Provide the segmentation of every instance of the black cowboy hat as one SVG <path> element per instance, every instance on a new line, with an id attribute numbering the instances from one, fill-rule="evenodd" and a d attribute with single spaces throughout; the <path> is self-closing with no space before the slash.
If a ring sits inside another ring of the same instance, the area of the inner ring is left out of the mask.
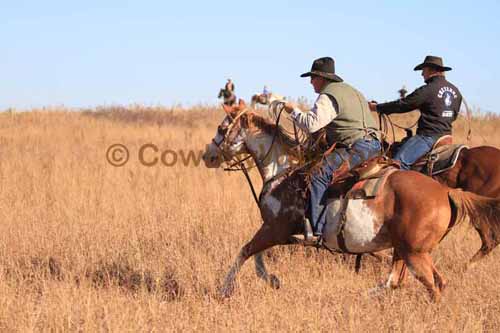
<path id="1" fill-rule="evenodd" d="M 443 66 L 443 62 L 441 57 L 434 56 L 428 55 L 427 57 L 426 55 L 424 62 L 418 65 L 414 68 L 415 71 L 420 70 L 421 70 L 425 67 L 429 67 L 434 68 L 440 71 L 449 71 L 453 68 L 449 67 Z"/>
<path id="2" fill-rule="evenodd" d="M 323 57 L 318 59 L 314 60 L 310 71 L 305 73 L 300 76 L 303 77 L 308 77 L 313 75 L 322 77 L 332 81 L 338 82 L 342 82 L 344 80 L 335 74 L 335 64 L 334 60 L 330 57 Z"/>

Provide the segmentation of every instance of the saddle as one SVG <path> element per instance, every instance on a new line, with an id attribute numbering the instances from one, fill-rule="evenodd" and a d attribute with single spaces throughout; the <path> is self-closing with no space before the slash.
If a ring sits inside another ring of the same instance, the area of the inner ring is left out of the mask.
<path id="1" fill-rule="evenodd" d="M 366 161 L 359 166 L 349 171 L 345 169 L 339 168 L 342 173 L 335 174 L 333 183 L 329 187 L 327 193 L 327 199 L 333 199 L 343 198 L 366 199 L 375 198 L 379 192 L 388 175 L 394 171 L 400 168 L 399 163 L 385 156 L 377 156 Z"/>
<path id="2" fill-rule="evenodd" d="M 454 167 L 458 159 L 458 157 L 462 149 L 468 149 L 467 145 L 459 144 L 453 144 L 452 135 L 445 135 L 437 140 L 437 141 L 433 146 L 430 152 L 423 156 L 412 165 L 412 170 L 414 170 L 428 175 L 433 176 L 446 171 Z"/>

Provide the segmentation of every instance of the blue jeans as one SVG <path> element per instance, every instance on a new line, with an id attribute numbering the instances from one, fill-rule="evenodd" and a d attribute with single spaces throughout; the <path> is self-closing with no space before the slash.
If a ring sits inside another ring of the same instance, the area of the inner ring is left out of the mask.
<path id="1" fill-rule="evenodd" d="M 375 139 L 365 140 L 367 139 L 360 139 L 353 144 L 350 148 L 342 148 L 336 149 L 324 159 L 318 170 L 313 174 L 311 179 L 310 200 L 310 221 L 314 231 L 314 235 L 318 236 L 322 234 L 326 216 L 325 212 L 326 204 L 325 192 L 332 181 L 334 171 L 338 169 L 344 160 L 349 160 L 351 168 L 355 167 L 372 157 L 379 155 L 381 150 L 381 146 L 379 141 Z"/>
<path id="2" fill-rule="evenodd" d="M 401 169 L 408 170 L 410 169 L 412 164 L 414 163 L 421 157 L 432 149 L 432 147 L 438 138 L 436 137 L 426 136 L 417 134 L 408 139 L 400 148 L 396 153 L 393 159 L 401 162 Z"/>

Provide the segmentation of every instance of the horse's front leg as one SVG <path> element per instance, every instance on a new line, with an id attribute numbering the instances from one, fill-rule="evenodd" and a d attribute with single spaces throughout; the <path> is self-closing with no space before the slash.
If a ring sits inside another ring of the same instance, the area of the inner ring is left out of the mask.
<path id="1" fill-rule="evenodd" d="M 273 274 L 269 274 L 267 271 L 263 258 L 263 253 L 265 252 L 260 252 L 254 255 L 254 257 L 255 267 L 257 276 L 262 279 L 267 283 L 274 289 L 279 289 L 280 285 L 280 282 L 278 278 Z"/>
<path id="2" fill-rule="evenodd" d="M 254 236 L 251 241 L 246 244 L 240 251 L 235 261 L 226 276 L 221 290 L 221 294 L 223 297 L 227 297 L 231 296 L 234 290 L 234 284 L 236 276 L 244 262 L 250 257 L 275 245 L 279 244 L 278 235 L 274 233 L 272 228 L 268 225 L 263 225 Z"/>

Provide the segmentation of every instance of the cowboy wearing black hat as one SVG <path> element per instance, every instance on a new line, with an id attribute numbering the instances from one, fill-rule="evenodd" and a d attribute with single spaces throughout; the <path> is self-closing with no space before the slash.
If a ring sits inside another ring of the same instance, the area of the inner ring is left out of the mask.
<path id="1" fill-rule="evenodd" d="M 309 77 L 315 92 L 319 94 L 312 109 L 308 112 L 303 112 L 296 106 L 288 101 L 285 105 L 285 110 L 289 113 L 296 124 L 314 137 L 324 128 L 328 145 L 331 146 L 336 143 L 336 149 L 324 159 L 316 172 L 312 173 L 310 192 L 310 221 L 305 218 L 305 242 L 311 244 L 316 244 L 321 238 L 325 220 L 325 202 L 324 195 L 333 177 L 334 172 L 347 161 L 347 168 L 353 168 L 366 160 L 380 153 L 381 146 L 377 136 L 376 124 L 370 113 L 367 102 L 363 95 L 357 90 L 343 81 L 335 72 L 334 60 L 328 56 L 314 60 L 310 71 L 301 75 L 301 77 Z"/>
<path id="2" fill-rule="evenodd" d="M 401 162 L 401 167 L 407 170 L 422 156 L 431 150 L 434 144 L 441 136 L 451 134 L 452 130 L 452 122 L 457 118 L 462 101 L 462 96 L 458 88 L 445 79 L 445 72 L 451 70 L 451 68 L 443 65 L 443 61 L 440 57 L 432 56 L 426 56 L 424 62 L 414 68 L 415 71 L 422 70 L 422 75 L 426 84 L 404 98 L 391 102 L 379 104 L 372 102 L 369 103 L 370 110 L 385 114 L 400 113 L 405 113 L 416 109 L 420 110 L 421 115 L 418 121 L 417 134 L 408 139 L 394 155 L 394 159 Z"/>

